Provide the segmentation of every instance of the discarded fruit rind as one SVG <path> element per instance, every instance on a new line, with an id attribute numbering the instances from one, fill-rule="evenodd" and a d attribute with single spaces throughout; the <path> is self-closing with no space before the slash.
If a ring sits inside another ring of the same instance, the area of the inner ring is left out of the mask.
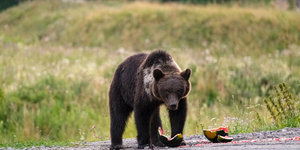
<path id="1" fill-rule="evenodd" d="M 217 136 L 217 132 L 215 131 L 204 130 L 204 135 L 207 136 L 205 137 L 209 139 L 213 139 Z"/>
<path id="2" fill-rule="evenodd" d="M 222 136 L 218 135 L 217 141 L 225 143 L 223 142 L 230 142 L 234 139 L 232 137 L 224 136 Z"/>
<path id="3" fill-rule="evenodd" d="M 211 131 L 217 131 L 222 130 L 226 133 L 228 133 L 228 127 L 218 127 L 220 128 L 208 129 Z"/>
<path id="4" fill-rule="evenodd" d="M 159 136 L 158 134 L 158 136 L 160 141 L 164 144 L 171 147 L 179 146 L 183 140 L 183 138 L 182 134 L 176 134 L 174 137 L 170 138 L 166 137 L 168 136 L 163 135 L 163 132 L 160 126 L 158 129 Z"/>
<path id="5" fill-rule="evenodd" d="M 219 127 L 221 128 L 209 129 L 203 129 L 203 132 L 206 138 L 210 141 L 214 143 L 218 143 L 219 142 L 218 139 L 218 135 L 225 136 L 229 135 L 228 134 L 228 127 Z"/>
<path id="6" fill-rule="evenodd" d="M 205 129 L 203 130 L 208 130 L 212 132 L 213 131 L 218 131 L 222 130 L 226 133 L 228 133 L 228 127 L 221 127 L 217 128 L 209 129 Z"/>

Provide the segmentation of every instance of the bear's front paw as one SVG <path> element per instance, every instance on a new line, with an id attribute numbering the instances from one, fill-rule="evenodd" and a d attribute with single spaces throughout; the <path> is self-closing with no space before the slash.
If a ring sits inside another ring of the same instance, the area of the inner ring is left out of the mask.
<path id="1" fill-rule="evenodd" d="M 161 142 L 159 141 L 153 144 L 152 145 L 152 146 L 157 147 L 165 147 L 165 145 Z"/>
<path id="2" fill-rule="evenodd" d="M 144 144 L 142 145 L 138 145 L 138 149 L 143 149 L 148 146 L 150 145 L 148 144 Z"/>
<path id="3" fill-rule="evenodd" d="M 123 145 L 112 145 L 110 148 L 110 150 L 117 150 L 124 149 Z"/>

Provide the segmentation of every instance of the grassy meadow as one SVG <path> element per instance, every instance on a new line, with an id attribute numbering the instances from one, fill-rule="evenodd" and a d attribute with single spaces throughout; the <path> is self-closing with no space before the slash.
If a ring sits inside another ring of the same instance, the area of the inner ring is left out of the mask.
<path id="1" fill-rule="evenodd" d="M 285 82 L 290 88 L 290 92 L 294 95 L 293 107 L 298 108 L 300 85 L 299 77 L 300 73 L 300 14 L 293 11 L 280 11 L 270 6 L 256 7 L 249 7 L 210 5 L 191 5 L 168 3 L 164 4 L 143 2 L 119 2 L 113 1 L 77 3 L 45 0 L 25 2 L 0 13 L 0 144 L 20 142 L 49 140 L 54 141 L 82 141 L 109 140 L 109 132 L 108 90 L 115 70 L 120 63 L 129 56 L 138 52 L 150 52 L 154 49 L 163 49 L 170 53 L 182 69 L 188 68 L 192 69 L 192 75 L 190 80 L 192 84 L 192 90 L 189 96 L 189 109 L 184 134 L 188 135 L 197 134 L 202 134 L 202 128 L 209 128 L 228 125 L 231 133 L 249 132 L 299 126 L 299 120 L 284 120 L 279 124 L 274 121 L 263 100 L 272 95 L 276 95 L 273 86 Z M 130 119 L 123 138 L 136 138 L 136 132 L 133 118 Z M 161 116 L 166 133 L 170 134 L 166 108 L 162 106 Z M 89 132 L 94 124 L 96 128 Z M 300 115 L 295 111 L 296 116 Z"/>

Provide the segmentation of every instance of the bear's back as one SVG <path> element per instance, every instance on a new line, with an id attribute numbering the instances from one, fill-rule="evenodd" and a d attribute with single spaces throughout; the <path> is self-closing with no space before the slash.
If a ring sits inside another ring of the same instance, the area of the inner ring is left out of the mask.
<path id="1" fill-rule="evenodd" d="M 143 62 L 147 56 L 148 55 L 144 53 L 140 53 L 129 57 L 120 64 L 117 69 L 115 73 L 113 81 L 112 85 L 116 85 L 118 87 L 112 87 L 117 89 L 119 91 L 124 101 L 133 108 L 133 104 L 135 91 L 136 79 L 138 69 Z"/>

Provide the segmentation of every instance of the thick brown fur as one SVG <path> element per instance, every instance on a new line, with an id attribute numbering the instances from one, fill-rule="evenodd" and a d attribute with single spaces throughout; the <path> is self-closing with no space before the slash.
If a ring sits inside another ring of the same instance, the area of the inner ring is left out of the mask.
<path id="1" fill-rule="evenodd" d="M 134 117 L 138 135 L 137 134 L 138 148 L 143 148 L 146 146 L 163 146 L 157 136 L 157 131 L 159 126 L 162 126 L 159 114 L 159 106 L 165 104 L 169 111 L 169 115 L 172 133 L 172 137 L 177 134 L 183 132 L 187 111 L 187 96 L 191 89 L 189 79 L 191 72 L 190 68 L 183 71 L 181 70 L 169 54 L 164 51 L 159 50 L 148 54 L 142 53 L 134 55 L 128 58 L 119 65 L 114 75 L 109 92 L 109 102 L 111 122 L 111 127 L 110 131 L 111 135 L 111 149 L 119 149 L 123 147 L 122 142 L 122 136 L 124 132 L 128 118 L 133 110 L 134 112 Z"/>

